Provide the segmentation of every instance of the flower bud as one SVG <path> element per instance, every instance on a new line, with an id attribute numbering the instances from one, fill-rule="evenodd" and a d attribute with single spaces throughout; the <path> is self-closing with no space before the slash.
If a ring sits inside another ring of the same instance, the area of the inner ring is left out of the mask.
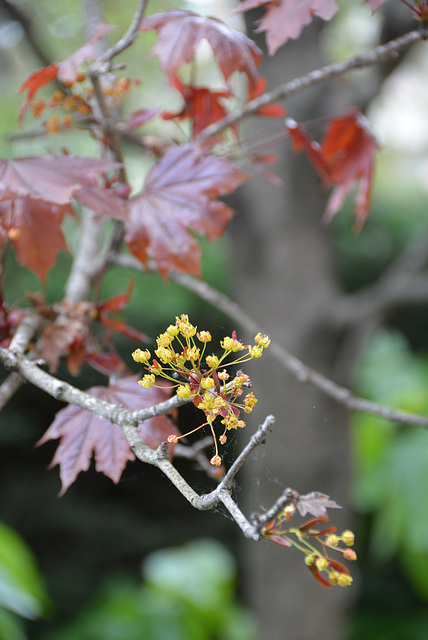
<path id="1" fill-rule="evenodd" d="M 348 586 L 353 582 L 353 578 L 349 575 L 344 573 L 340 573 L 337 578 L 337 583 L 338 585 L 343 587 Z"/>
<path id="2" fill-rule="evenodd" d="M 318 570 L 320 571 L 324 571 L 328 568 L 329 564 L 327 558 L 323 557 L 318 557 L 315 562 L 315 564 Z"/>
<path id="3" fill-rule="evenodd" d="M 349 530 L 345 530 L 341 535 L 341 539 L 346 546 L 351 546 L 354 544 L 355 540 L 355 536 L 353 532 Z"/>
<path id="4" fill-rule="evenodd" d="M 339 538 L 338 536 L 334 534 L 329 534 L 331 535 L 328 535 L 325 541 L 326 546 L 335 547 L 337 546 L 339 542 Z"/>

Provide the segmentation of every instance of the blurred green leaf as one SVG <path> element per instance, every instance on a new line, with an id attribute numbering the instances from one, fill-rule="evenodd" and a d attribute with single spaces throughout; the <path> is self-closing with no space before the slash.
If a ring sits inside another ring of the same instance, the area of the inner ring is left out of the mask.
<path id="1" fill-rule="evenodd" d="M 386 559 L 397 553 L 408 577 L 421 595 L 428 598 L 428 511 L 426 507 L 426 488 L 428 484 L 428 431 L 405 425 L 393 427 L 390 423 L 372 415 L 357 414 L 352 420 L 355 461 L 355 494 L 357 507 L 371 513 L 372 527 L 371 549 L 377 556 Z M 369 398 L 392 407 L 424 414 L 428 413 L 428 358 L 413 355 L 403 336 L 397 332 L 381 331 L 371 341 L 361 361 L 357 377 L 357 391 Z"/>
<path id="2" fill-rule="evenodd" d="M 254 640 L 256 636 L 253 618 L 236 601 L 235 589 L 236 569 L 232 556 L 221 544 L 211 540 L 196 540 L 183 547 L 157 551 L 148 556 L 144 563 L 143 573 L 145 580 L 142 586 L 125 583 L 119 579 L 113 580 L 106 586 L 91 605 L 66 628 L 60 628 L 44 636 L 42 640 L 143 640 L 205 640 L 216 637 L 220 640 Z"/>
<path id="3" fill-rule="evenodd" d="M 48 602 L 48 598 L 43 583 L 34 555 L 19 534 L 4 524 L 0 522 L 0 606 L 28 618 L 35 618 L 41 616 Z"/>

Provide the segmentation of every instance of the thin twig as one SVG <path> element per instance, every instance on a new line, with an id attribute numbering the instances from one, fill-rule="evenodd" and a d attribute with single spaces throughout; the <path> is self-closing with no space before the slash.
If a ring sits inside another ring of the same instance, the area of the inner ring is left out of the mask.
<path id="1" fill-rule="evenodd" d="M 309 87 L 342 75 L 352 70 L 364 68 L 379 63 L 385 62 L 397 57 L 399 53 L 405 50 L 412 44 L 418 41 L 426 39 L 427 35 L 423 30 L 419 31 L 415 30 L 379 46 L 367 53 L 342 62 L 329 64 L 314 70 L 303 76 L 292 80 L 269 91 L 249 102 L 241 110 L 232 112 L 220 120 L 205 128 L 201 134 L 195 140 L 203 141 L 208 139 L 241 120 L 255 113 L 262 107 L 278 100 L 285 99 Z"/>
<path id="2" fill-rule="evenodd" d="M 138 6 L 131 23 L 128 29 L 122 38 L 114 45 L 109 49 L 98 59 L 97 63 L 101 65 L 106 63 L 108 64 L 119 54 L 132 45 L 132 44 L 138 35 L 138 29 L 144 14 L 147 4 L 147 0 L 139 0 Z"/>

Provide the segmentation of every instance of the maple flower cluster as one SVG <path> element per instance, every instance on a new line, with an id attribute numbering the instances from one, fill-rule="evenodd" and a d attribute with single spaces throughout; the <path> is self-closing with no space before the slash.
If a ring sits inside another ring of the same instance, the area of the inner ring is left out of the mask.
<path id="1" fill-rule="evenodd" d="M 187 315 L 182 314 L 173 325 L 168 326 L 165 332 L 157 336 L 157 348 L 154 353 L 157 359 L 153 358 L 148 350 L 138 349 L 131 354 L 135 361 L 146 365 L 147 374 L 138 383 L 146 389 L 156 385 L 156 375 L 168 380 L 180 398 L 192 400 L 195 405 L 205 413 L 206 421 L 191 432 L 179 436 L 171 435 L 167 441 L 173 442 L 205 426 L 209 426 L 213 435 L 215 447 L 215 454 L 210 461 L 214 466 L 220 466 L 222 461 L 218 451 L 217 439 L 213 426 L 214 421 L 219 417 L 225 429 L 218 439 L 221 444 L 225 444 L 228 430 L 245 427 L 245 421 L 240 418 L 240 411 L 250 414 L 258 400 L 253 393 L 248 393 L 243 401 L 237 401 L 244 394 L 244 388 L 252 387 L 249 376 L 239 370 L 233 378 L 225 369 L 231 365 L 241 364 L 255 358 L 261 357 L 264 348 L 269 347 L 270 341 L 268 337 L 259 333 L 255 336 L 255 345 L 245 345 L 237 339 L 235 330 L 230 337 L 225 337 L 220 343 L 223 352 L 222 356 L 206 355 L 207 345 L 212 339 L 210 332 L 204 330 L 198 332 L 196 327 L 191 324 Z M 231 361 L 225 362 L 229 357 L 240 352 L 245 352 Z"/>
<path id="2" fill-rule="evenodd" d="M 281 546 L 294 547 L 305 554 L 305 563 L 316 580 L 323 586 L 329 589 L 334 585 L 345 587 L 350 585 L 353 580 L 347 567 L 341 562 L 330 557 L 330 551 L 340 552 L 344 560 L 353 561 L 357 559 L 356 552 L 350 548 L 354 543 L 355 537 L 353 532 L 349 530 L 343 531 L 341 535 L 336 535 L 336 527 L 332 526 L 319 528 L 318 525 L 323 525 L 329 521 L 328 517 L 315 517 L 296 527 L 289 527 L 284 525 L 296 514 L 296 504 L 292 503 L 287 505 L 277 518 L 267 523 L 264 533 L 264 537 Z M 315 542 L 320 545 L 321 550 L 315 546 Z"/>

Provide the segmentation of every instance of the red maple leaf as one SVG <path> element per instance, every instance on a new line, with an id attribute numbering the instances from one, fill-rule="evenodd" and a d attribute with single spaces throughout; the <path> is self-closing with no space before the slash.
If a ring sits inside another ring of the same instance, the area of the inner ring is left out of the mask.
<path id="1" fill-rule="evenodd" d="M 232 74 L 236 71 L 240 71 L 246 74 L 250 88 L 254 86 L 257 78 L 257 69 L 262 57 L 262 53 L 250 39 L 242 33 L 231 28 L 217 18 L 205 17 L 190 11 L 170 9 L 162 13 L 144 18 L 140 26 L 140 31 L 157 30 L 158 38 L 151 51 L 151 55 L 158 57 L 161 67 L 170 79 L 174 78 L 179 68 L 192 60 L 198 45 L 202 38 L 206 38 L 211 46 L 222 73 L 227 83 Z"/>
<path id="2" fill-rule="evenodd" d="M 274 55 L 278 48 L 287 42 L 288 38 L 297 39 L 300 35 L 304 27 L 312 21 L 313 15 L 316 15 L 325 20 L 330 20 L 334 14 L 338 9 L 338 0 L 244 0 L 236 11 L 246 11 L 262 5 L 266 7 L 266 15 L 260 20 L 260 25 L 257 31 L 262 32 L 266 32 L 266 37 L 269 53 L 270 55 Z"/>
<path id="3" fill-rule="evenodd" d="M 122 166 L 118 163 L 71 155 L 57 156 L 49 155 L 40 157 L 23 157 L 10 160 L 0 160 L 0 201 L 21 198 L 30 198 L 58 205 L 68 205 L 73 197 L 97 213 L 108 215 L 120 219 L 126 217 L 126 211 L 123 199 L 116 195 L 111 189 L 107 189 L 96 181 L 96 176 Z"/>
<path id="4" fill-rule="evenodd" d="M 315 517 L 315 520 L 310 521 L 311 526 L 315 523 L 328 521 L 327 508 L 342 508 L 335 501 L 330 500 L 329 496 L 320 492 L 314 491 L 304 495 L 300 495 L 297 504 L 298 509 L 301 516 L 304 517 L 309 513 Z M 301 526 L 306 526 L 309 524 L 307 523 Z"/>
<path id="5" fill-rule="evenodd" d="M 193 123 L 193 136 L 196 136 L 209 125 L 223 118 L 227 113 L 226 109 L 219 101 L 232 95 L 230 91 L 213 91 L 205 87 L 197 87 L 190 85 L 184 85 L 177 76 L 171 80 L 173 85 L 182 95 L 185 103 L 181 111 L 177 113 L 163 112 L 162 119 L 174 119 L 183 120 L 187 118 L 191 119 Z"/>
<path id="6" fill-rule="evenodd" d="M 96 29 L 93 36 L 84 46 L 80 48 L 69 57 L 63 61 L 57 64 L 53 64 L 38 70 L 31 74 L 21 86 L 17 93 L 27 92 L 26 100 L 21 108 L 19 115 L 19 122 L 21 122 L 24 115 L 33 100 L 35 95 L 40 88 L 57 78 L 62 82 L 68 85 L 72 85 L 75 81 L 80 68 L 83 63 L 88 60 L 96 58 L 96 44 L 106 33 L 115 27 L 111 25 L 100 24 Z"/>
<path id="7" fill-rule="evenodd" d="M 348 114 L 331 120 L 325 136 L 320 145 L 312 140 L 303 127 L 292 119 L 288 119 L 286 123 L 296 151 L 306 150 L 312 162 L 326 183 L 335 185 L 327 205 L 326 217 L 329 221 L 339 210 L 352 187 L 357 185 L 356 205 L 355 210 L 356 226 L 359 230 L 363 225 L 369 212 L 373 174 L 373 162 L 374 154 L 379 146 L 366 118 L 355 108 Z"/>
<path id="8" fill-rule="evenodd" d="M 75 480 L 80 472 L 88 470 L 94 453 L 96 470 L 103 473 L 115 483 L 118 483 L 126 464 L 135 457 L 120 427 L 106 419 L 74 405 L 70 405 L 56 413 L 55 419 L 36 445 L 40 445 L 52 440 L 61 439 L 50 466 L 59 465 L 62 487 L 59 495 L 63 495 Z M 168 389 L 151 388 L 138 391 L 137 382 L 140 376 L 128 376 L 107 387 L 92 387 L 86 391 L 93 396 L 133 411 L 152 406 L 168 399 L 170 394 Z M 155 450 L 170 434 L 181 435 L 174 424 L 165 414 L 144 421 L 139 427 L 140 436 L 148 446 Z"/>
<path id="9" fill-rule="evenodd" d="M 110 315 L 117 314 L 123 311 L 129 300 L 134 284 L 131 280 L 125 293 L 117 295 L 103 302 L 97 304 L 95 307 L 94 319 L 98 320 L 104 327 L 111 329 L 139 342 L 150 342 L 151 338 L 145 334 L 131 327 L 121 320 Z"/>
<path id="10" fill-rule="evenodd" d="M 145 265 L 150 258 L 154 260 L 160 273 L 166 276 L 172 268 L 196 275 L 200 273 L 200 248 L 198 242 L 188 229 L 191 229 L 211 240 L 222 235 L 232 215 L 232 210 L 223 203 L 215 200 L 215 197 L 232 192 L 248 175 L 232 166 L 223 158 L 201 154 L 197 146 L 186 145 L 172 148 L 154 165 L 148 175 L 142 192 L 129 201 L 129 219 L 125 224 L 125 239 L 132 253 Z"/>
<path id="11" fill-rule="evenodd" d="M 7 237 L 14 247 L 17 260 L 19 264 L 30 269 L 44 282 L 48 272 L 55 264 L 57 253 L 62 250 L 68 250 L 61 227 L 62 220 L 65 213 L 74 214 L 69 204 L 60 206 L 40 200 L 35 200 L 28 198 L 18 198 L 13 201 L 0 202 L 0 241 Z"/>

